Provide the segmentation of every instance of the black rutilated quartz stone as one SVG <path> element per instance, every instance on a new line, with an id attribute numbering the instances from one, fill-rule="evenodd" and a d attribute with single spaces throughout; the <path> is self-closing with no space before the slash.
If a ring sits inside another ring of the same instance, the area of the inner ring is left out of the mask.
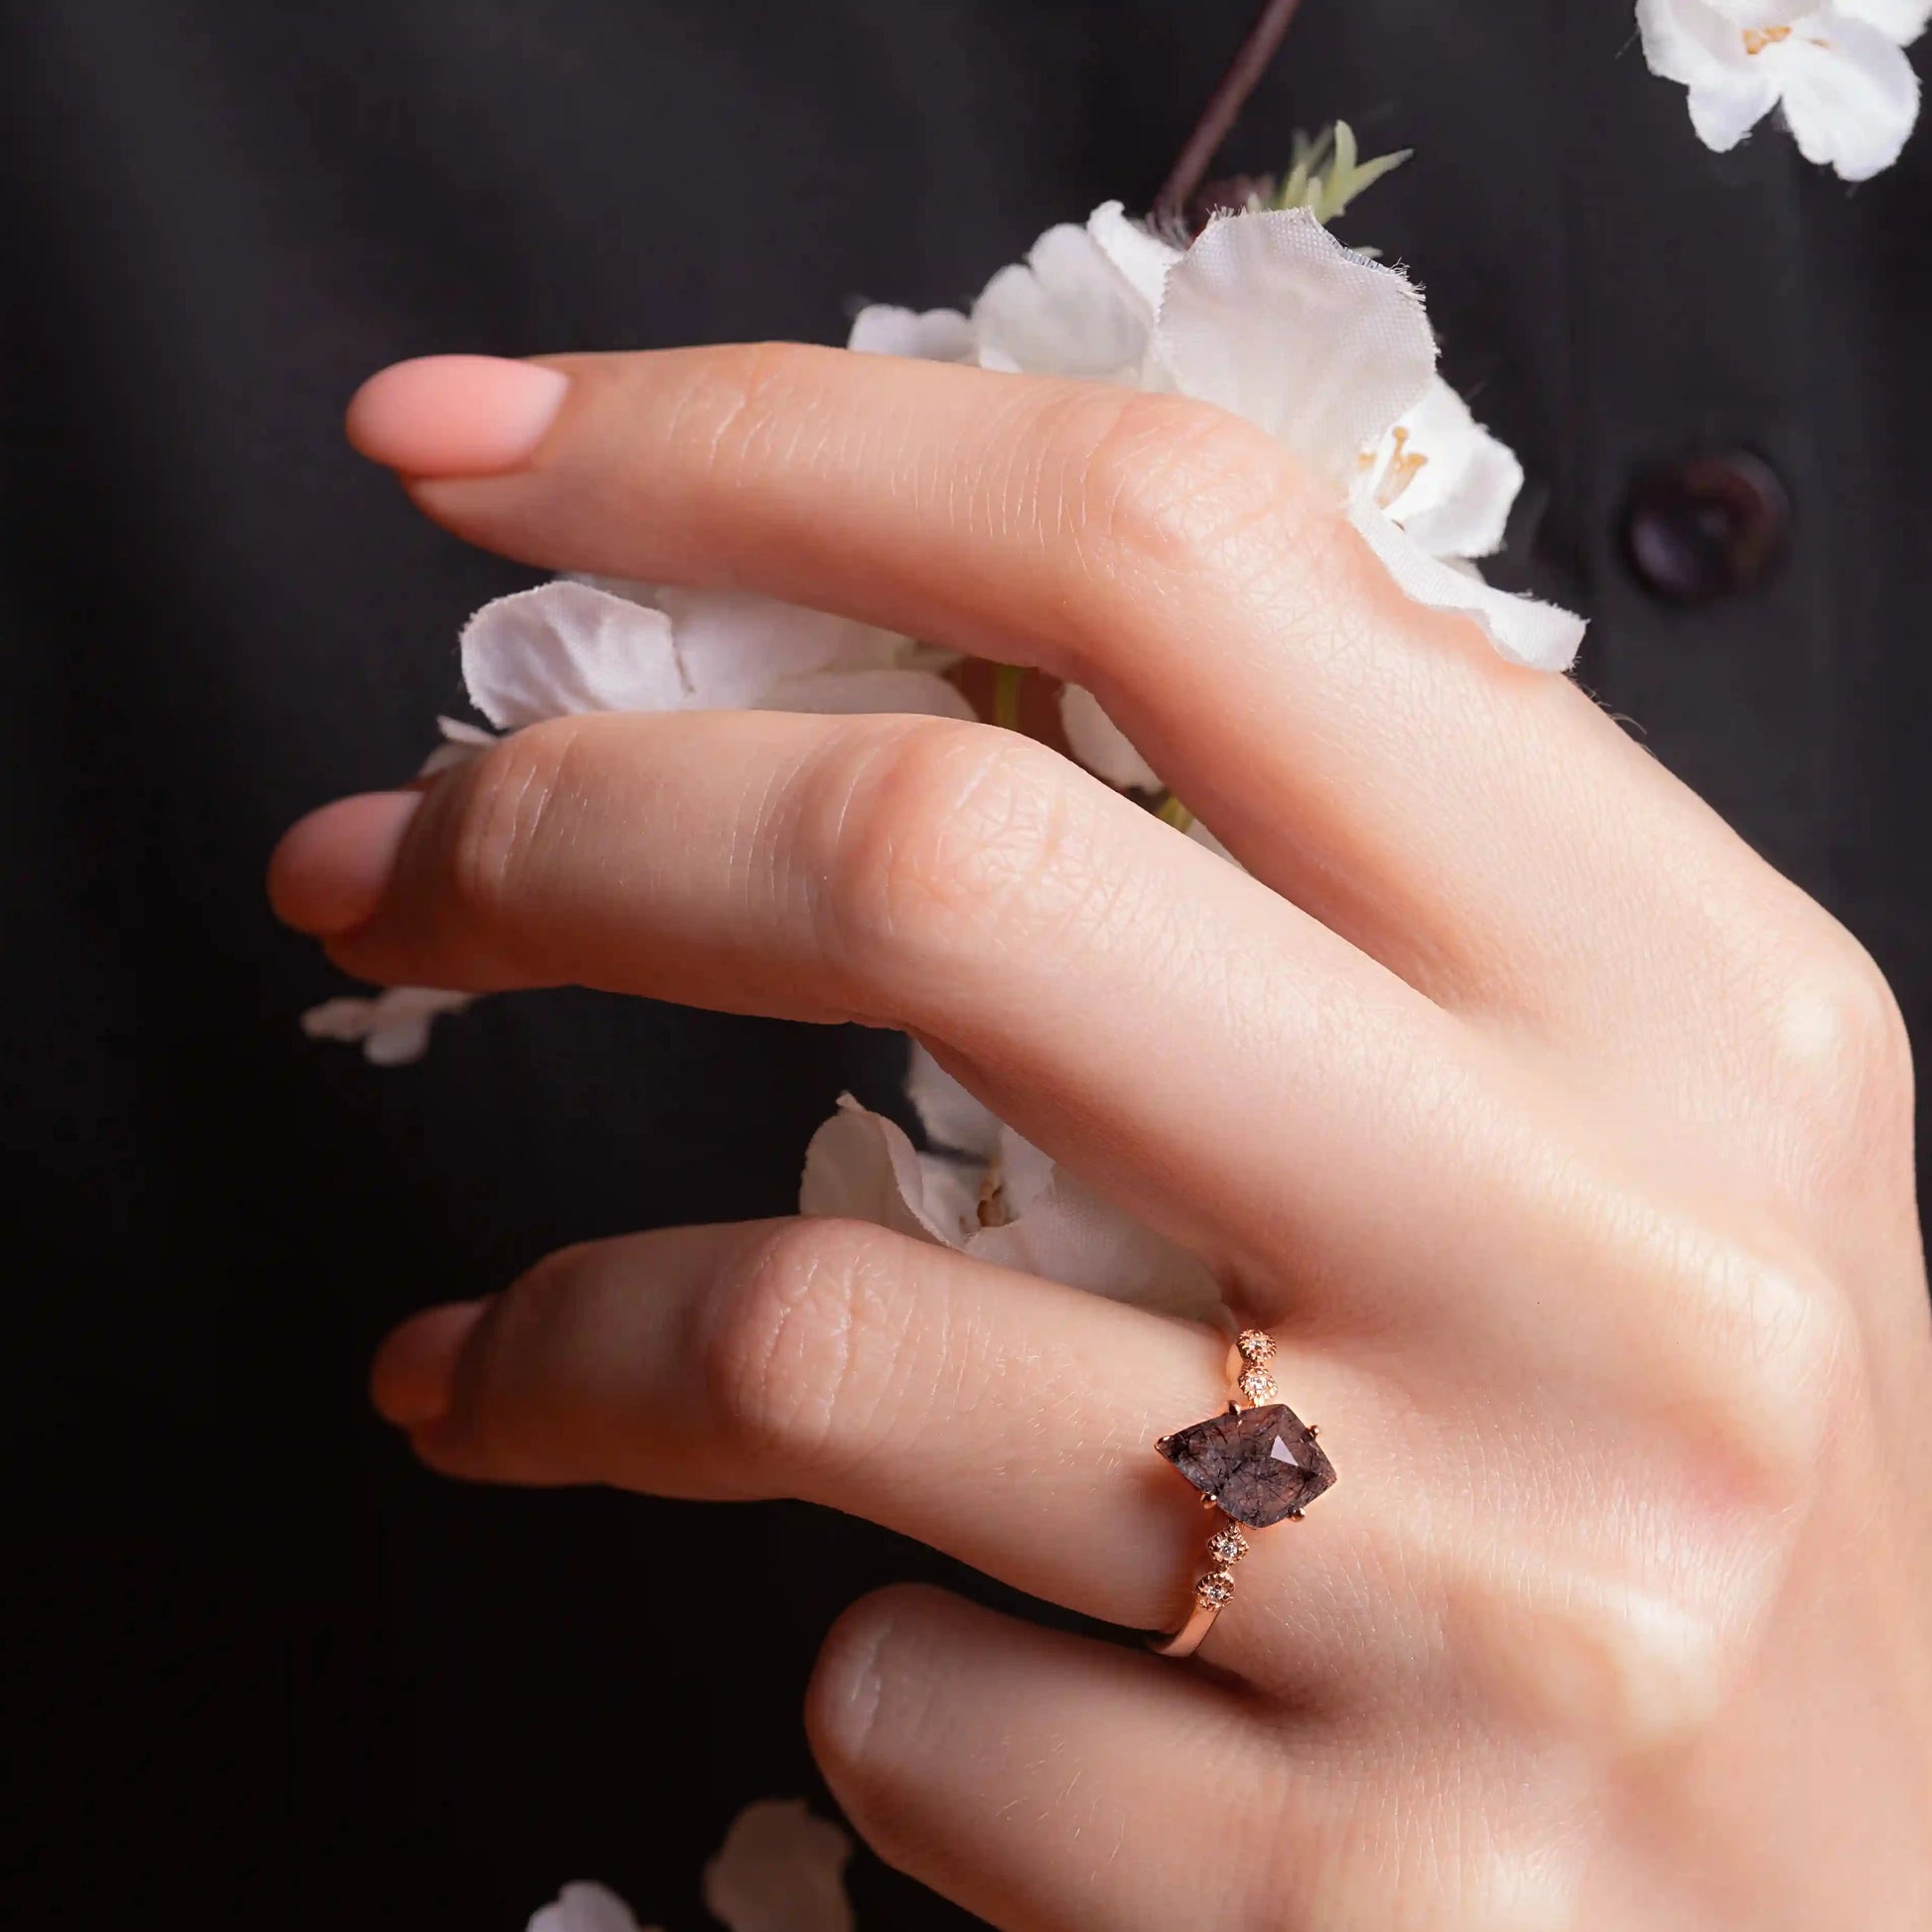
<path id="1" fill-rule="evenodd" d="M 1296 1513 L 1333 1484 L 1336 1472 L 1311 1434 L 1285 1405 L 1273 1404 L 1241 1412 L 1230 1411 L 1160 1440 L 1157 1449 L 1233 1521 L 1252 1528 L 1268 1527 Z"/>

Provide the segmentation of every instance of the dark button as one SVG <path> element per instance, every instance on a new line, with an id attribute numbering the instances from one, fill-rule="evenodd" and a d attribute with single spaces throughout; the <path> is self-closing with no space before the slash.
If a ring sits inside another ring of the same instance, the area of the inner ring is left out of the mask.
<path id="1" fill-rule="evenodd" d="M 1774 571 L 1788 546 L 1792 519 L 1789 498 L 1776 473 L 1757 456 L 1737 452 L 1683 460 L 1646 471 L 1633 483 L 1623 511 L 1623 537 L 1626 559 L 1639 581 L 1656 596 L 1675 603 L 1702 604 L 1744 593 L 1765 581 Z"/>

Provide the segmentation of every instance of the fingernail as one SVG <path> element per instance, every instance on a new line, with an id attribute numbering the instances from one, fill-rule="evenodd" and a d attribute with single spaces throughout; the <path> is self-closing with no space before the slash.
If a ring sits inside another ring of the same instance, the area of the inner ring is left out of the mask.
<path id="1" fill-rule="evenodd" d="M 464 1347 L 487 1306 L 482 1301 L 441 1306 L 416 1314 L 390 1333 L 379 1347 L 370 1370 L 370 1398 L 378 1413 L 393 1426 L 414 1432 L 441 1421 L 451 1408 L 457 1367 Z"/>
<path id="2" fill-rule="evenodd" d="M 563 372 L 537 363 L 478 355 L 452 354 L 416 358 L 383 369 L 363 383 L 349 404 L 345 426 L 349 443 L 362 455 L 413 478 L 486 477 L 515 469 L 535 455 L 558 415 L 570 385 Z"/>
<path id="3" fill-rule="evenodd" d="M 303 818 L 283 836 L 269 862 L 268 893 L 275 914 L 295 929 L 322 938 L 352 931 L 373 916 L 385 893 L 403 837 L 422 801 L 420 791 L 363 794 L 336 801 Z"/>

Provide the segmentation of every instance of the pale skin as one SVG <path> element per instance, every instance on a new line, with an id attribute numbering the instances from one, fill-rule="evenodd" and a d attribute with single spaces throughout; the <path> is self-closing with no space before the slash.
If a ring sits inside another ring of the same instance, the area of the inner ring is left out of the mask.
<path id="1" fill-rule="evenodd" d="M 1914 1197 L 1911 1059 L 1893 999 L 1865 953 L 1566 680 L 1511 668 L 1463 621 L 1412 607 L 1281 450 L 1230 416 L 1172 398 L 783 345 L 496 364 L 451 357 L 385 371 L 355 401 L 350 436 L 448 529 L 534 565 L 766 592 L 1089 684 L 1245 873 L 1016 734 L 944 721 L 727 714 L 572 718 L 525 732 L 431 787 L 330 805 L 287 835 L 270 880 L 277 909 L 364 979 L 483 990 L 576 983 L 726 1010 L 905 1028 L 1026 1135 L 1203 1257 L 1280 1346 L 1273 1372 L 1340 1471 L 1306 1521 L 1254 1535 L 1235 1598 L 1190 1664 L 1039 1630 L 925 1590 L 858 1602 L 829 1635 L 807 1702 L 811 1740 L 851 1820 L 888 1860 L 1011 1932 L 1170 1932 L 1182 1925 L 1329 1932 L 1923 1932 L 1932 1908 L 1932 1339 Z M 1225 1401 L 1224 1338 L 855 1224 L 801 1221 L 651 1233 L 565 1251 L 488 1301 L 426 1311 L 383 1344 L 374 1399 L 434 1469 L 486 1482 L 608 1484 L 684 1497 L 804 1496 L 908 1532 L 1043 1598 L 1137 1629 L 1179 1621 L 1205 1527 L 1194 1496 L 1151 1446 Z"/>

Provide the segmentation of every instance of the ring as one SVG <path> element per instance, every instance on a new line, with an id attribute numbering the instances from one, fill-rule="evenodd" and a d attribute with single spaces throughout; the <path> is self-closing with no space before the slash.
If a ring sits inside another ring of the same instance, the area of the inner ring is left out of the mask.
<path id="1" fill-rule="evenodd" d="M 1253 1328 L 1240 1333 L 1236 1345 L 1240 1365 L 1227 1411 L 1157 1441 L 1156 1448 L 1202 1495 L 1203 1507 L 1218 1510 L 1224 1519 L 1206 1542 L 1210 1567 L 1194 1584 L 1192 1608 L 1177 1632 L 1149 1640 L 1157 1654 L 1177 1659 L 1193 1654 L 1234 1592 L 1234 1567 L 1251 1548 L 1242 1529 L 1263 1529 L 1285 1520 L 1301 1521 L 1306 1505 L 1333 1485 L 1336 1472 L 1316 1441 L 1316 1432 L 1281 1403 L 1270 1367 L 1276 1347 L 1268 1333 Z"/>

